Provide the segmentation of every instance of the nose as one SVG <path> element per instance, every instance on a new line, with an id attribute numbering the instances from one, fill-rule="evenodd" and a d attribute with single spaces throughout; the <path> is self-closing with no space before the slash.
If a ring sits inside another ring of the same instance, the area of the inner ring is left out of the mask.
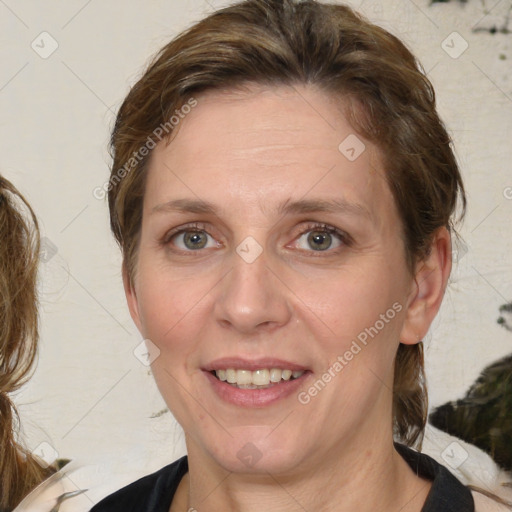
<path id="1" fill-rule="evenodd" d="M 233 254 L 233 265 L 232 269 L 221 282 L 221 287 L 215 303 L 215 315 L 217 320 L 221 325 L 245 334 L 252 334 L 262 330 L 268 331 L 286 324 L 291 319 L 291 310 L 289 298 L 290 291 L 282 282 L 277 271 L 269 267 L 269 261 L 264 251 L 253 261 L 247 260 L 238 254 Z"/>

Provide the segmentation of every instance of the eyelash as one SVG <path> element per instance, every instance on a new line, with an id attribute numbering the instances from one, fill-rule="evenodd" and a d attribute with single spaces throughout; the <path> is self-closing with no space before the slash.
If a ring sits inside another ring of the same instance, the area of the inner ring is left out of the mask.
<path id="1" fill-rule="evenodd" d="M 321 223 L 311 223 L 294 238 L 294 241 L 298 240 L 304 235 L 313 231 L 320 231 L 337 237 L 342 244 L 342 246 L 350 247 L 352 244 L 352 239 L 348 234 L 330 225 Z M 161 242 L 165 246 L 169 246 L 173 238 L 185 233 L 193 232 L 204 233 L 213 238 L 207 231 L 206 225 L 199 223 L 193 223 L 172 230 L 166 234 Z M 299 249 L 302 252 L 307 252 L 314 256 L 320 256 L 323 254 L 334 254 L 338 252 L 340 248 L 333 249 L 335 250 L 328 249 L 324 251 L 319 251 Z M 195 250 L 191 250 L 173 249 L 174 252 L 178 252 L 182 254 L 188 254 L 192 255 L 201 251 L 201 249 Z"/>
<path id="2" fill-rule="evenodd" d="M 307 250 L 303 249 L 297 249 L 302 252 L 314 257 L 321 257 L 327 255 L 336 255 L 345 247 L 351 246 L 352 240 L 348 234 L 330 225 L 322 223 L 314 223 L 309 224 L 294 238 L 294 242 L 298 241 L 303 236 L 311 232 L 316 231 L 332 235 L 338 238 L 338 239 L 342 246 L 332 249 L 330 248 L 324 251 Z"/>

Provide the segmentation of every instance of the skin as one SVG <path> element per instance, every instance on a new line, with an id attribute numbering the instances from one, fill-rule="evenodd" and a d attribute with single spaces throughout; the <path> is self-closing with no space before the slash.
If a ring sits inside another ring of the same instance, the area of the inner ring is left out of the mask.
<path id="1" fill-rule="evenodd" d="M 213 510 L 420 511 L 431 483 L 417 477 L 392 446 L 392 396 L 394 359 L 399 342 L 412 344 L 423 338 L 440 305 L 450 270 L 450 237 L 445 228 L 436 233 L 428 259 L 418 263 L 413 273 L 407 268 L 401 224 L 376 148 L 370 142 L 356 161 L 349 161 L 337 148 L 354 131 L 342 114 L 338 100 L 310 86 L 269 88 L 253 85 L 235 90 L 213 91 L 198 96 L 198 106 L 183 120 L 172 142 L 155 147 L 148 172 L 136 276 L 124 278 L 130 312 L 140 332 L 161 350 L 151 367 L 162 395 L 185 432 L 190 470 L 180 485 L 170 510 Z M 274 357 L 299 364 L 309 370 L 298 391 L 307 390 L 351 345 L 358 335 L 396 304 L 400 310 L 307 405 L 299 403 L 296 393 L 264 407 L 232 405 L 218 397 L 202 369 L 219 357 Z M 340 211 L 280 212 L 279 206 L 301 200 L 341 200 L 350 205 Z M 164 205 L 179 199 L 209 201 L 215 212 L 179 211 Z M 246 262 L 235 250 L 250 235 L 263 249 L 253 263 Z M 325 230 L 317 225 L 333 226 L 346 235 L 324 234 L 322 251 L 307 238 L 312 232 Z M 201 231 L 205 247 L 195 250 L 175 228 Z M 260 456 L 250 467 L 236 455 L 249 442 Z"/>

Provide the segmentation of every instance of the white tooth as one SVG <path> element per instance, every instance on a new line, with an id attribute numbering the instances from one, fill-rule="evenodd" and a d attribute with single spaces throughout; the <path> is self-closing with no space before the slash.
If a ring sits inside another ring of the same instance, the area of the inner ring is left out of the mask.
<path id="1" fill-rule="evenodd" d="M 236 373 L 236 383 L 239 385 L 243 385 L 252 384 L 252 371 L 248 370 L 237 370 Z"/>
<path id="2" fill-rule="evenodd" d="M 268 369 L 261 369 L 252 372 L 252 382 L 254 385 L 263 386 L 268 385 L 270 382 L 270 373 Z"/>
<path id="3" fill-rule="evenodd" d="M 239 387 L 245 389 L 255 389 L 258 387 L 268 387 L 281 381 L 281 380 L 288 381 L 292 378 L 297 378 L 303 375 L 305 371 L 299 370 L 292 371 L 288 369 L 284 370 L 277 368 L 261 369 L 253 371 L 237 369 L 217 370 L 215 372 L 220 381 L 226 381 Z"/>
<path id="4" fill-rule="evenodd" d="M 270 370 L 270 381 L 274 383 L 280 382 L 281 380 L 282 374 L 282 370 L 280 369 L 274 368 Z"/>
<path id="5" fill-rule="evenodd" d="M 292 371 L 290 370 L 283 370 L 282 373 L 282 379 L 286 381 L 290 379 L 292 375 Z"/>

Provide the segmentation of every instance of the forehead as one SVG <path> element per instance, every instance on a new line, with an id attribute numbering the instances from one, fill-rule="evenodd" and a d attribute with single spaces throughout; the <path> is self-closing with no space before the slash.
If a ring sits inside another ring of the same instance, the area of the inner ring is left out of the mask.
<path id="1" fill-rule="evenodd" d="M 393 201 L 386 182 L 377 147 L 359 137 L 344 116 L 340 99 L 309 86 L 269 87 L 252 85 L 234 90 L 210 91 L 197 97 L 197 105 L 181 122 L 170 143 L 158 143 L 151 158 L 146 193 L 145 208 L 185 196 L 216 203 L 222 208 L 236 207 L 243 210 L 257 206 L 260 211 L 269 210 L 286 200 L 297 200 L 304 197 L 327 197 L 364 205 L 378 219 L 382 209 L 393 208 Z"/>

